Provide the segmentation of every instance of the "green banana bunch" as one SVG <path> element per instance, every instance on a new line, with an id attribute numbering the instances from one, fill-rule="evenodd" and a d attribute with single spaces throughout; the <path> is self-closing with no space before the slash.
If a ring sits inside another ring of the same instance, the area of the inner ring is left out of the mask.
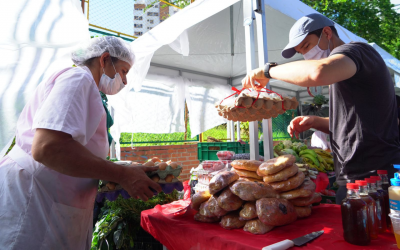
<path id="1" fill-rule="evenodd" d="M 318 165 L 318 166 L 314 164 L 314 161 L 307 157 L 304 157 L 302 158 L 304 162 L 308 164 L 310 167 L 311 168 L 315 169 L 321 172 L 326 172 L 326 171 L 322 166 Z"/>
<path id="2" fill-rule="evenodd" d="M 323 157 L 325 161 L 329 164 L 333 164 L 333 159 L 331 158 L 327 158 Z"/>
<path id="3" fill-rule="evenodd" d="M 328 152 L 324 150 L 320 149 L 313 149 L 314 152 L 320 155 L 325 158 L 333 158 L 331 154 Z"/>
<path id="4" fill-rule="evenodd" d="M 318 159 L 318 156 L 316 157 L 310 154 L 303 154 L 300 156 L 304 159 L 305 158 L 310 159 L 313 163 L 315 165 L 319 167 L 320 165 L 320 163 Z"/>
<path id="5" fill-rule="evenodd" d="M 317 153 L 314 151 L 310 149 L 307 149 L 300 151 L 299 156 L 301 156 L 305 154 L 309 154 L 315 157 L 316 159 L 317 157 Z"/>

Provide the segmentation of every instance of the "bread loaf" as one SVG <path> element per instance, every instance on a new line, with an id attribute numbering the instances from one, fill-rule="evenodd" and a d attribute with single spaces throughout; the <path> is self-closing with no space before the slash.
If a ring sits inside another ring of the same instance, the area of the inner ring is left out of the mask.
<path id="1" fill-rule="evenodd" d="M 261 198 L 268 197 L 278 197 L 278 193 L 269 185 L 261 182 L 259 182 L 237 181 L 232 186 L 231 184 L 230 188 L 232 192 L 233 193 L 243 200 L 248 201 L 254 201 Z"/>
<path id="2" fill-rule="evenodd" d="M 277 173 L 270 175 L 264 176 L 263 179 L 264 182 L 269 183 L 283 181 L 288 179 L 298 173 L 298 167 L 296 164 L 292 164 L 294 165 L 288 167 Z"/>
<path id="3" fill-rule="evenodd" d="M 239 175 L 237 173 L 229 171 L 223 171 L 214 176 L 210 181 L 209 188 L 209 192 L 212 194 L 214 194 L 220 191 L 226 187 L 230 184 L 239 179 Z"/>
<path id="4" fill-rule="evenodd" d="M 289 224 L 293 222 L 297 219 L 297 215 L 295 211 L 294 207 L 289 201 L 285 199 L 271 198 L 263 198 L 256 201 L 256 206 L 257 214 L 259 218 L 264 224 L 274 226 L 280 226 Z"/>
<path id="5" fill-rule="evenodd" d="M 297 174 L 291 177 L 287 180 L 278 182 L 270 183 L 269 184 L 278 192 L 282 192 L 291 190 L 296 188 L 300 186 L 303 182 L 305 178 L 304 172 L 300 171 Z"/>
<path id="6" fill-rule="evenodd" d="M 264 176 L 274 174 L 289 166 L 291 166 L 295 163 L 296 159 L 293 155 L 283 155 L 276 158 L 271 159 L 261 164 L 257 171 L 257 175 Z"/>

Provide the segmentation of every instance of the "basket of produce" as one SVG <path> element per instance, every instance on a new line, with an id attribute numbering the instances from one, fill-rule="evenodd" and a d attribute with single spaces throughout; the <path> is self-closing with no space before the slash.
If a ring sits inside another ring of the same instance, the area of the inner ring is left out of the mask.
<path id="1" fill-rule="evenodd" d="M 183 191 L 183 186 L 182 182 L 178 180 L 178 178 L 183 168 L 175 162 L 170 161 L 164 162 L 157 157 L 154 157 L 144 164 L 142 165 L 149 167 L 157 167 L 159 168 L 155 171 L 145 173 L 154 181 L 158 183 L 161 187 L 164 193 L 169 194 L 174 190 Z M 103 180 L 100 180 L 99 188 L 98 193 L 96 199 L 99 203 L 102 199 L 106 198 L 111 201 L 113 201 L 120 195 L 125 198 L 131 198 L 127 191 L 123 189 L 120 185 L 116 183 Z M 116 164 L 125 165 L 129 165 L 134 163 L 127 161 L 117 161 Z M 157 193 L 154 191 L 155 195 Z"/>

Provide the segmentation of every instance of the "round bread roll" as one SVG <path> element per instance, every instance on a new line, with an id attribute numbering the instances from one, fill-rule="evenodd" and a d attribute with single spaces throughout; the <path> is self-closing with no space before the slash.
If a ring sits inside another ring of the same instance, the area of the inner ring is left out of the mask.
<path id="1" fill-rule="evenodd" d="M 249 171 L 237 169 L 233 169 L 233 171 L 237 173 L 240 177 L 251 178 L 255 179 L 262 180 L 263 177 L 256 174 L 258 173 L 250 171 Z"/>
<path id="2" fill-rule="evenodd" d="M 149 167 L 154 167 L 155 165 L 156 164 L 152 161 L 148 161 L 150 162 L 146 162 L 146 163 L 142 165 Z"/>
<path id="3" fill-rule="evenodd" d="M 257 175 L 264 176 L 269 175 L 277 173 L 283 169 L 294 164 L 296 160 L 295 156 L 291 155 L 283 155 L 276 158 L 271 159 L 261 164 L 257 171 Z"/>
<path id="4" fill-rule="evenodd" d="M 243 207 L 241 211 L 239 213 L 241 221 L 242 220 L 249 220 L 257 218 L 257 213 L 256 209 L 255 202 L 246 202 Z"/>
<path id="5" fill-rule="evenodd" d="M 281 193 L 280 194 L 280 198 L 284 198 L 285 199 L 290 200 L 302 197 L 308 197 L 312 195 L 315 191 L 316 186 L 315 183 L 310 180 L 307 180 L 303 182 L 303 183 L 300 187 L 296 188 L 296 189 Z"/>
<path id="6" fill-rule="evenodd" d="M 276 182 L 272 183 L 268 183 L 278 192 L 282 192 L 292 190 L 300 186 L 303 182 L 305 178 L 304 172 L 300 171 L 297 174 L 285 181 Z"/>
<path id="7" fill-rule="evenodd" d="M 310 216 L 312 211 L 312 205 L 307 205 L 309 206 L 294 206 L 295 211 L 297 215 L 297 218 L 304 218 Z"/>
<path id="8" fill-rule="evenodd" d="M 253 219 L 255 220 L 251 220 L 247 221 L 243 229 L 245 231 L 249 232 L 253 234 L 264 234 L 270 231 L 275 227 L 273 226 L 267 225 L 262 222 L 258 219 Z"/>
<path id="9" fill-rule="evenodd" d="M 272 226 L 281 226 L 289 224 L 295 221 L 297 217 L 294 207 L 289 201 L 285 199 L 271 198 L 263 198 L 256 201 L 256 208 L 258 217 L 264 224 Z"/>
<path id="10" fill-rule="evenodd" d="M 263 179 L 264 182 L 269 183 L 287 180 L 289 178 L 297 174 L 298 170 L 298 166 L 295 164 L 291 165 L 293 166 L 288 167 L 277 173 L 270 175 L 264 176 Z"/>
<path id="11" fill-rule="evenodd" d="M 262 163 L 261 161 L 251 160 L 236 160 L 232 162 L 231 163 L 231 164 L 234 169 L 241 170 L 251 171 L 255 172 Z"/>
<path id="12" fill-rule="evenodd" d="M 195 220 L 200 222 L 211 223 L 215 223 L 220 221 L 220 218 L 218 217 L 208 217 L 204 216 L 199 213 L 197 213 L 194 217 Z"/>
<path id="13" fill-rule="evenodd" d="M 166 176 L 165 181 L 166 182 L 172 182 L 173 178 L 174 180 L 174 175 L 170 174 Z"/>
<path id="14" fill-rule="evenodd" d="M 233 211 L 235 212 L 231 212 L 224 216 L 222 218 L 220 222 L 221 227 L 225 228 L 226 229 L 234 229 L 243 228 L 246 223 L 246 221 L 243 221 L 239 219 L 239 215 L 237 211 Z"/>
<path id="15" fill-rule="evenodd" d="M 194 194 L 191 199 L 191 208 L 197 211 L 199 210 L 201 204 L 207 201 L 208 201 L 211 196 L 211 195 L 207 189 L 206 191 L 202 191 Z"/>
<path id="16" fill-rule="evenodd" d="M 158 175 L 155 175 L 150 178 L 155 182 L 159 182 L 160 178 Z"/>
<path id="17" fill-rule="evenodd" d="M 264 182 L 260 179 L 250 178 L 244 177 L 240 177 L 238 181 L 244 181 L 259 182 Z"/>
<path id="18" fill-rule="evenodd" d="M 289 201 L 295 206 L 306 206 L 311 205 L 311 204 L 320 202 L 322 199 L 321 195 L 318 193 L 312 193 L 314 194 L 308 197 L 300 198 L 293 199 Z"/>
<path id="19" fill-rule="evenodd" d="M 158 164 L 159 170 L 165 170 L 167 166 L 167 163 L 162 162 Z"/>

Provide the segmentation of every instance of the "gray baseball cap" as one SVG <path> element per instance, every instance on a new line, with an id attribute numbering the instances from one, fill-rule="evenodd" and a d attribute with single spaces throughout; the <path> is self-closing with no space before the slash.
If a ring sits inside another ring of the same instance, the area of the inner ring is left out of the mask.
<path id="1" fill-rule="evenodd" d="M 289 42 L 287 46 L 282 50 L 282 56 L 285 58 L 290 58 L 294 56 L 296 52 L 294 48 L 301 43 L 310 32 L 323 28 L 327 26 L 334 26 L 334 22 L 328 18 L 318 13 L 314 13 L 305 16 L 299 19 L 292 27 L 289 34 Z"/>

